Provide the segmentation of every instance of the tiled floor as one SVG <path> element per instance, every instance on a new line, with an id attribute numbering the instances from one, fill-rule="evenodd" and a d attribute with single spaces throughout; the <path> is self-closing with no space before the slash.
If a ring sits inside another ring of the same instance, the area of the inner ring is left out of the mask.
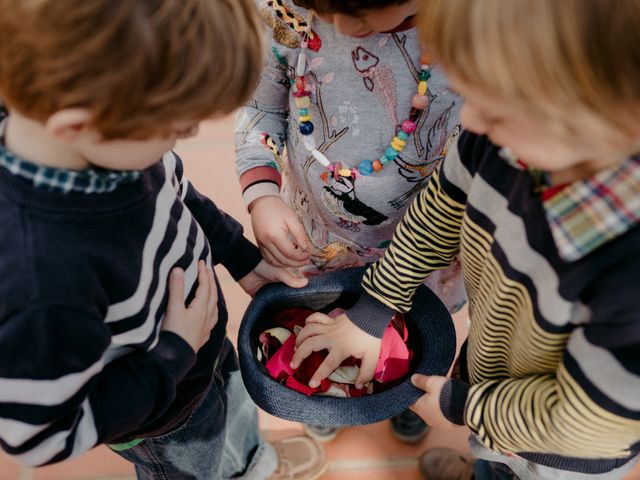
<path id="1" fill-rule="evenodd" d="M 323 476 L 322 480 L 389 480 L 393 479 L 416 480 L 420 478 L 417 468 L 416 456 L 427 447 L 448 446 L 464 450 L 467 431 L 463 429 L 452 431 L 430 431 L 425 441 L 416 446 L 406 446 L 394 440 L 389 429 L 390 425 L 386 422 L 370 426 L 350 428 L 340 432 L 336 440 L 327 445 L 326 449 L 330 463 L 328 472 Z M 241 200 L 240 191 L 234 174 L 233 157 L 232 119 L 226 118 L 203 124 L 200 134 L 195 138 L 181 144 L 177 149 L 185 161 L 186 173 L 198 189 L 212 198 L 222 209 L 243 222 L 250 237 L 250 224 Z M 99 447 L 76 460 L 35 470 L 21 469 L 10 460 L 0 454 L 0 480 L 134 480 L 133 468 L 104 447 Z M 230 311 L 230 335 L 234 339 L 240 319 L 249 299 L 224 271 L 219 270 Z M 301 431 L 300 425 L 280 420 L 262 413 L 260 420 L 267 437 L 273 438 Z M 627 480 L 640 480 L 640 470 L 639 466 Z M 465 318 L 461 317 L 457 322 L 459 329 L 464 330 Z"/>

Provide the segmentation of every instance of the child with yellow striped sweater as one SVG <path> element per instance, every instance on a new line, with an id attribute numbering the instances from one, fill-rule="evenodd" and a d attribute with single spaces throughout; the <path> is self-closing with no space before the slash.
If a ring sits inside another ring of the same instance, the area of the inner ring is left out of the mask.
<path id="1" fill-rule="evenodd" d="M 334 320 L 316 313 L 299 336 L 294 367 L 312 351 L 326 349 L 331 351 L 310 382 L 318 382 L 348 355 L 362 358 L 361 381 L 372 375 L 389 311 L 408 311 L 416 289 L 431 272 L 445 267 L 460 253 L 470 307 L 471 324 L 464 364 L 468 379 L 415 376 L 414 384 L 426 392 L 413 408 L 432 426 L 468 425 L 471 449 L 483 461 L 465 463 L 444 451 L 427 452 L 423 460 L 424 474 L 431 480 L 442 478 L 603 479 L 621 479 L 637 462 L 640 449 L 640 301 L 636 293 L 640 268 L 640 31 L 637 27 L 640 5 L 636 0 L 619 0 L 616 5 L 596 0 L 434 0 L 424 1 L 424 40 L 442 64 L 455 90 L 465 99 L 460 118 L 466 130 L 399 225 L 385 257 L 370 268 L 364 278 L 365 295 L 350 311 Z"/>

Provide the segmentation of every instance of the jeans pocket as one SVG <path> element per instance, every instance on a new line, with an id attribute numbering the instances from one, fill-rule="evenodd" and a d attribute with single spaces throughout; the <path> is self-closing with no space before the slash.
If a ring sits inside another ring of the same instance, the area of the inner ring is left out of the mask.
<path id="1" fill-rule="evenodd" d="M 148 437 L 149 440 L 156 440 L 161 441 L 170 439 L 174 436 L 179 434 L 179 433 L 187 428 L 192 420 L 196 415 L 202 406 L 206 399 L 211 393 L 209 390 L 214 387 L 210 386 L 208 390 L 203 393 L 200 399 L 193 403 L 194 406 L 188 414 L 180 421 L 174 426 L 170 428 L 167 432 L 157 436 Z"/>

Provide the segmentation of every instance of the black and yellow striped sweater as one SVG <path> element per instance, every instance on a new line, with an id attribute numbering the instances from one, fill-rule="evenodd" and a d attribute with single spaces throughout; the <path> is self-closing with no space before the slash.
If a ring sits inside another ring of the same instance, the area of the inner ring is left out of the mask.
<path id="1" fill-rule="evenodd" d="M 533 178 L 528 172 L 512 167 L 499 157 L 499 149 L 485 138 L 464 133 L 426 189 L 416 199 L 402 221 L 384 258 L 370 267 L 363 282 L 367 295 L 348 313 L 353 322 L 372 335 L 380 336 L 388 309 L 409 311 L 414 292 L 430 272 L 447 266 L 458 253 L 461 257 L 471 316 L 467 358 L 470 385 L 451 380 L 443 392 L 440 405 L 451 420 L 467 424 L 487 448 L 504 453 L 515 453 L 532 461 L 555 468 L 592 473 L 609 471 L 629 461 L 640 449 L 640 225 L 631 225 L 602 245 L 573 262 L 560 257 Z"/>

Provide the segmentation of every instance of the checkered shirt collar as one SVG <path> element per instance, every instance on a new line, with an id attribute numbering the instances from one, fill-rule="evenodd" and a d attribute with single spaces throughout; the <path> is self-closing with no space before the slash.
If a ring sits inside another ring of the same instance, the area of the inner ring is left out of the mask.
<path id="1" fill-rule="evenodd" d="M 90 194 L 108 193 L 116 189 L 119 185 L 137 180 L 140 176 L 140 171 L 116 171 L 96 169 L 76 170 L 59 169 L 32 163 L 18 157 L 4 147 L 4 131 L 6 124 L 6 120 L 0 122 L 0 166 L 6 169 L 14 175 L 38 188 L 53 192 L 66 194 L 72 192 Z"/>
<path id="2" fill-rule="evenodd" d="M 560 256 L 566 261 L 576 261 L 608 242 L 623 234 L 640 222 L 640 155 L 627 160 L 620 166 L 602 171 L 589 178 L 571 183 L 547 199 L 543 201 L 544 209 Z"/>

